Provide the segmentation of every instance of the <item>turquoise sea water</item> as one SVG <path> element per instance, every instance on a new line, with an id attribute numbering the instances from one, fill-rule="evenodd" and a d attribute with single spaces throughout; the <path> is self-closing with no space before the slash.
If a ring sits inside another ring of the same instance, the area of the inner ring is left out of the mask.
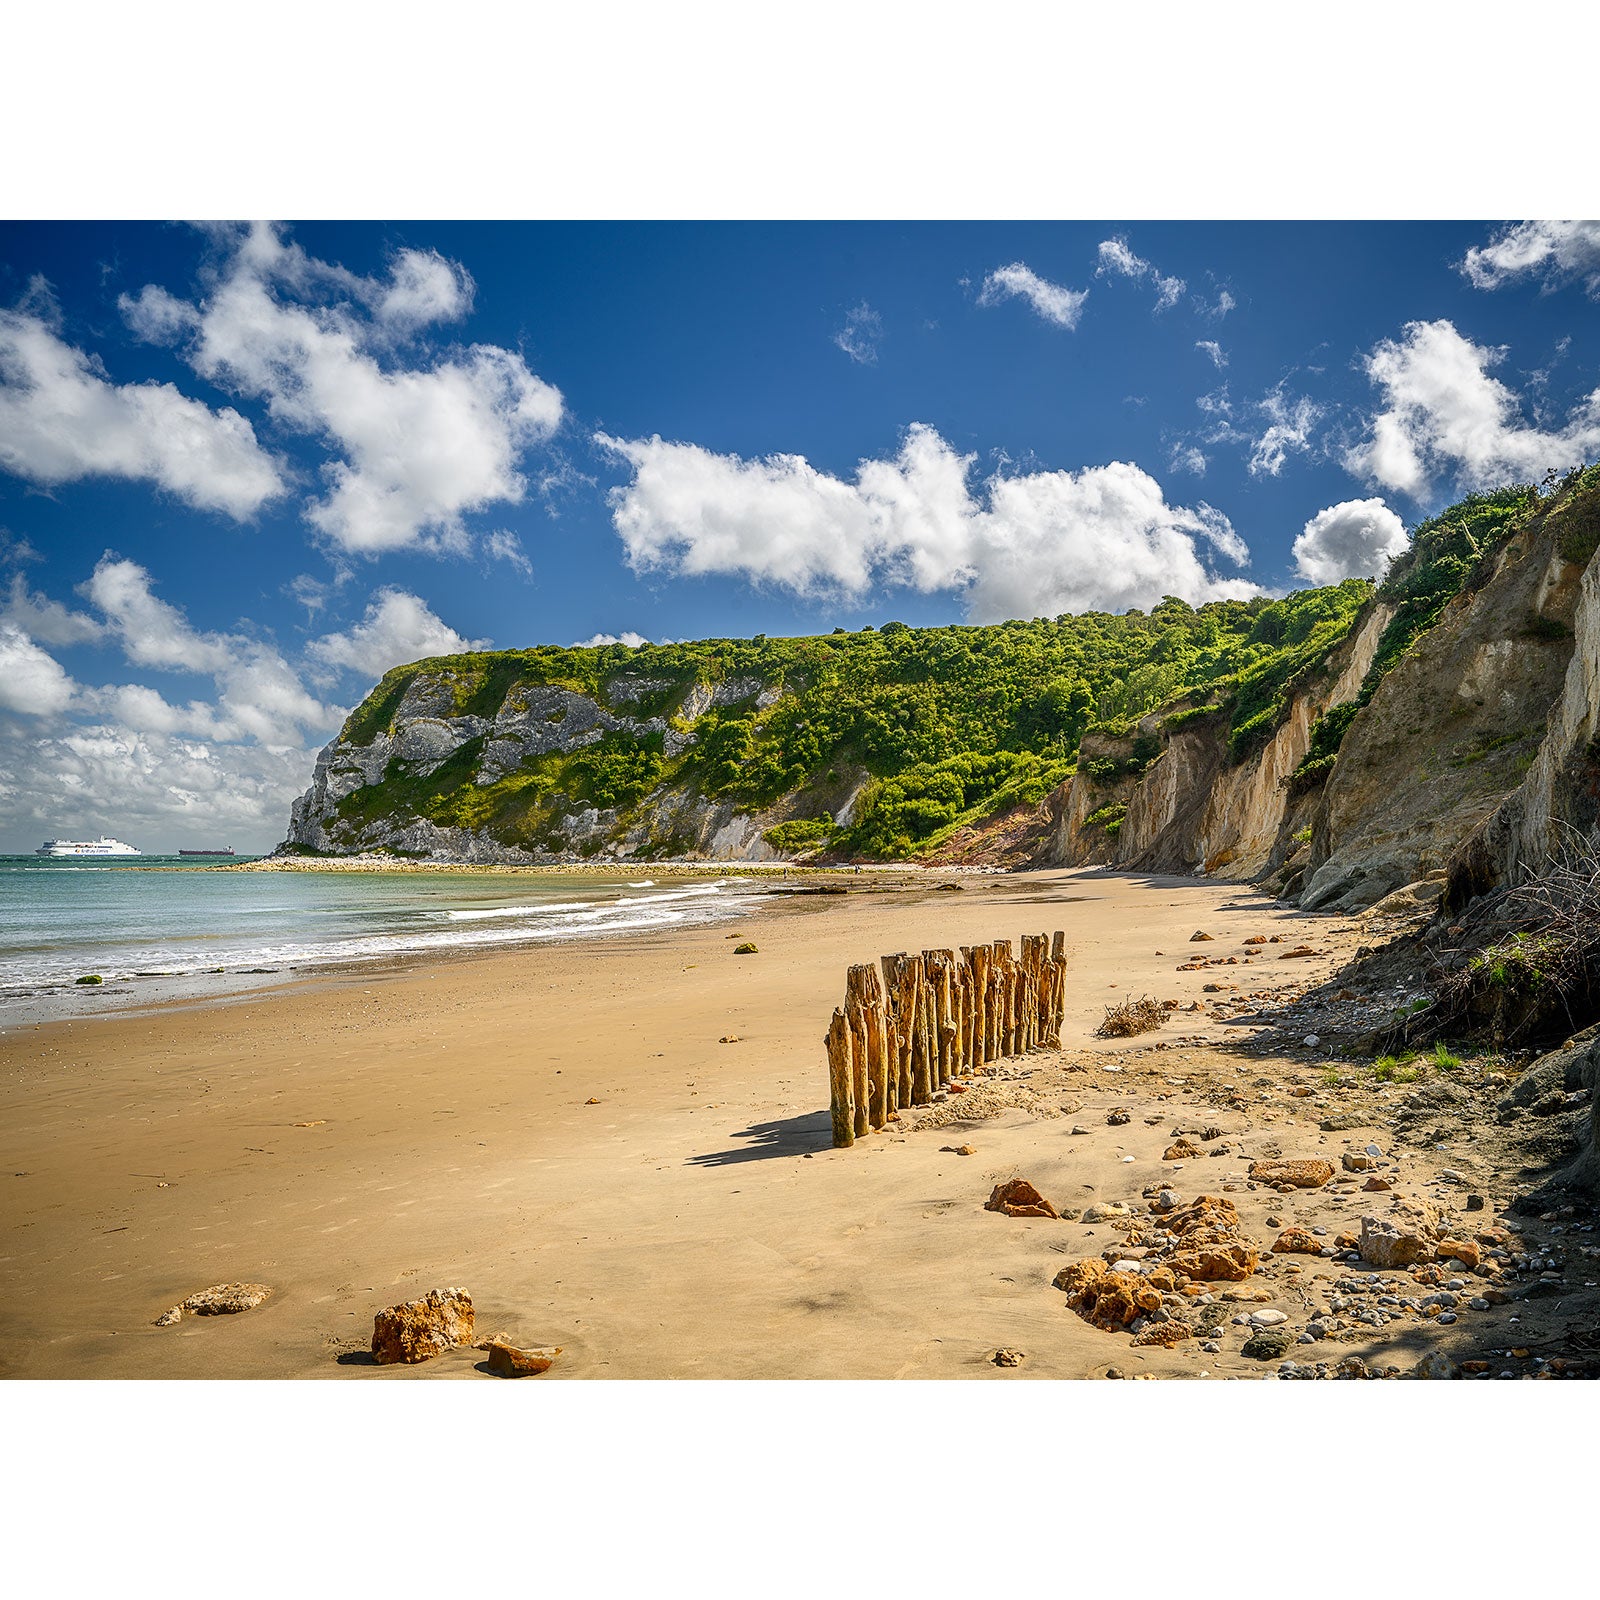
<path id="1" fill-rule="evenodd" d="M 231 872 L 170 857 L 134 859 L 0 857 L 0 1027 L 60 1015 L 91 1015 L 143 1001 L 261 986 L 326 964 L 632 933 L 745 915 L 756 884 L 742 877 L 652 881 L 647 869 L 610 878 L 468 873 Z M 99 973 L 103 985 L 77 985 L 77 977 Z"/>

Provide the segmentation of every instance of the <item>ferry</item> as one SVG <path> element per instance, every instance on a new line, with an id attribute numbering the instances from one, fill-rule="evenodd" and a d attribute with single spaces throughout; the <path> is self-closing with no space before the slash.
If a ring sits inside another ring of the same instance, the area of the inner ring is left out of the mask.
<path id="1" fill-rule="evenodd" d="M 231 846 L 211 849 L 181 849 L 177 852 L 180 857 L 232 857 L 235 853 Z"/>
<path id="2" fill-rule="evenodd" d="M 143 852 L 125 843 L 109 837 L 104 836 L 92 841 L 48 840 L 33 852 L 36 856 L 59 857 L 118 857 L 141 856 Z"/>

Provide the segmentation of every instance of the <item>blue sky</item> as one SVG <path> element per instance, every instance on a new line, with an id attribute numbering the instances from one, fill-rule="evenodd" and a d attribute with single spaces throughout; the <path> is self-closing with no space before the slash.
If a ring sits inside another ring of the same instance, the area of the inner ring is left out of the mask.
<path id="1" fill-rule="evenodd" d="M 249 229 L 84 223 L 0 226 L 0 849 L 106 828 L 149 850 L 222 840 L 244 850 L 274 844 L 320 746 L 386 666 L 473 640 L 500 645 L 819 631 L 893 619 L 932 624 L 1273 591 L 1380 569 L 1416 522 L 1463 491 L 1600 458 L 1600 228 L 1569 223 L 1202 224 L 1106 221 L 1098 224 L 326 224 Z"/>

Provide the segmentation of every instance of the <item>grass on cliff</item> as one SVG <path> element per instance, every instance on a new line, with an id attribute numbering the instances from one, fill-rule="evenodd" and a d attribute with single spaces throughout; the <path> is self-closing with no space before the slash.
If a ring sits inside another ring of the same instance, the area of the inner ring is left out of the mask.
<path id="1" fill-rule="evenodd" d="M 990 625 L 913 628 L 901 623 L 799 638 L 718 639 L 638 647 L 536 648 L 435 658 L 388 672 L 345 723 L 344 741 L 363 746 L 392 727 L 409 692 L 425 692 L 434 714 L 492 719 L 519 685 L 563 687 L 637 720 L 660 718 L 692 740 L 669 759 L 660 738 L 615 734 L 589 750 L 537 758 L 496 784 L 479 786 L 458 758 L 418 780 L 397 766 L 338 808 L 350 843 L 368 823 L 416 817 L 482 830 L 506 843 L 560 842 L 560 817 L 588 806 L 627 814 L 663 783 L 749 810 L 793 802 L 807 816 L 781 826 L 796 846 L 849 856 L 902 859 L 1011 806 L 1036 802 L 1075 769 L 1108 789 L 1140 774 L 1162 756 L 1162 737 L 1140 731 L 1140 721 L 1163 708 L 1162 735 L 1211 721 L 1235 762 L 1246 759 L 1279 728 L 1296 694 L 1322 677 L 1375 591 L 1364 579 L 1325 588 L 1194 607 L 1171 596 L 1147 613 L 1066 615 Z M 1417 528 L 1412 551 L 1393 566 L 1379 592 L 1397 607 L 1357 701 L 1321 718 L 1293 786 L 1312 789 L 1331 771 L 1348 724 L 1388 671 L 1461 593 L 1486 577 L 1494 557 L 1534 513 L 1559 517 L 1563 546 L 1580 552 L 1600 538 L 1600 484 L 1591 468 L 1546 498 L 1523 486 L 1470 497 Z M 819 829 L 815 802 L 865 776 L 850 826 Z M 696 685 L 722 690 L 724 701 L 691 723 L 677 714 Z M 761 707 L 755 689 L 779 691 Z M 1108 792 L 1096 812 L 1125 797 Z"/>

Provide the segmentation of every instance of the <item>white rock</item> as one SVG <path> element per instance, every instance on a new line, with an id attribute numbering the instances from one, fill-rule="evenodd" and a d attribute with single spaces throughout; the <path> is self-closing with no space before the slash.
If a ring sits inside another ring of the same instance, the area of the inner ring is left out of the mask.
<path id="1" fill-rule="evenodd" d="M 1250 1324 L 1259 1328 L 1273 1327 L 1286 1322 L 1288 1318 L 1286 1313 L 1276 1309 L 1268 1308 L 1250 1314 L 1249 1319 Z"/>
<path id="2" fill-rule="evenodd" d="M 1317 1047 L 1320 1043 L 1320 1037 L 1314 1034 L 1305 1036 L 1303 1043 L 1306 1047 L 1311 1048 Z"/>

